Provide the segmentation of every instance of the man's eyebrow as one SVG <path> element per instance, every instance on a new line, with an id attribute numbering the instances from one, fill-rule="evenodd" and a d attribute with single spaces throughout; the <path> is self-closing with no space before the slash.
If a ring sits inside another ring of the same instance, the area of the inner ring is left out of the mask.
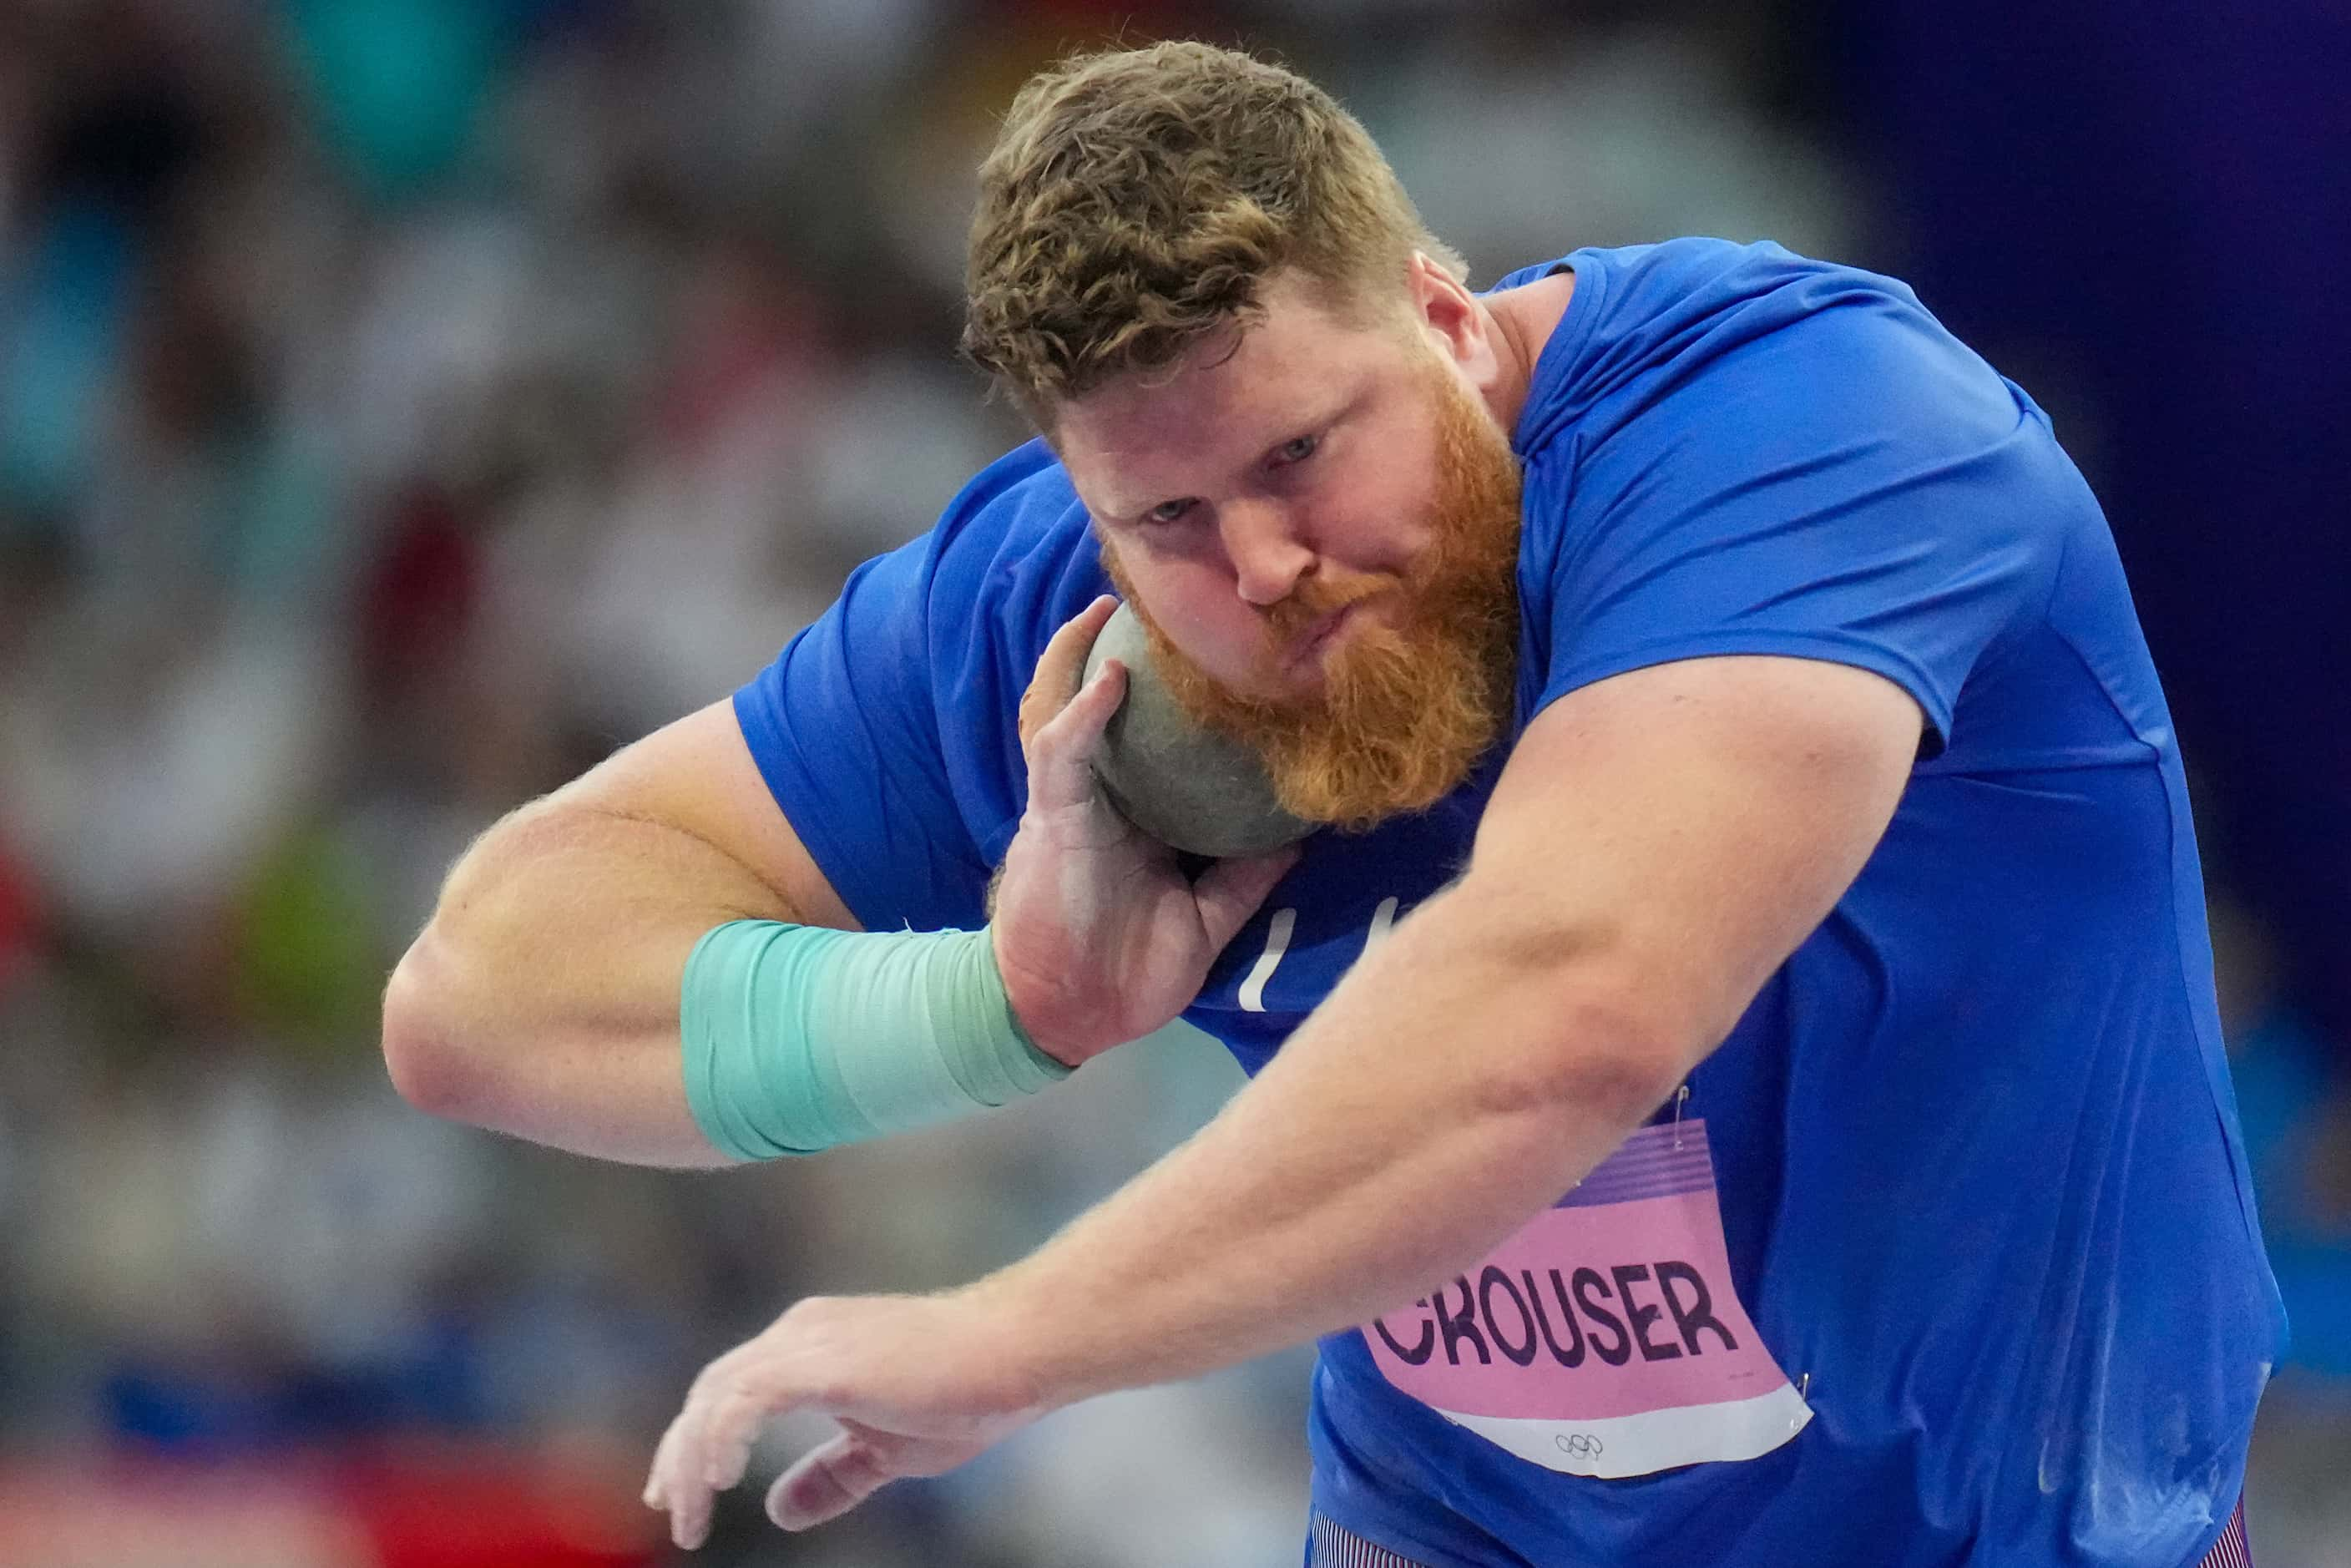
<path id="1" fill-rule="evenodd" d="M 1357 412 L 1373 392 L 1369 385 L 1354 384 L 1337 391 L 1325 389 L 1308 402 L 1302 414 L 1291 422 L 1287 431 L 1275 436 L 1265 450 L 1270 454 L 1298 435 L 1325 431 Z"/>
<path id="2" fill-rule="evenodd" d="M 1144 499 L 1131 508 L 1117 504 L 1098 510 L 1089 505 L 1089 512 L 1099 520 L 1116 525 L 1133 525 L 1159 506 L 1176 500 L 1196 498 L 1196 492 L 1186 491 L 1158 496 Z M 1113 496 L 1111 500 L 1122 502 L 1129 497 Z"/>
<path id="3" fill-rule="evenodd" d="M 1102 508 L 1089 506 L 1087 509 L 1093 521 L 1108 526 L 1134 526 L 1144 514 L 1161 503 L 1155 502 L 1132 512 Z"/>
<path id="4" fill-rule="evenodd" d="M 1281 421 L 1278 430 L 1262 443 L 1251 462 L 1259 465 L 1279 452 L 1283 445 L 1301 435 L 1326 430 L 1356 411 L 1368 395 L 1368 388 L 1352 387 L 1337 396 L 1318 395 L 1297 414 Z M 1089 514 L 1098 521 L 1113 526 L 1133 526 L 1149 512 L 1170 501 L 1197 498 L 1191 491 L 1152 499 L 1131 510 L 1088 507 Z"/>

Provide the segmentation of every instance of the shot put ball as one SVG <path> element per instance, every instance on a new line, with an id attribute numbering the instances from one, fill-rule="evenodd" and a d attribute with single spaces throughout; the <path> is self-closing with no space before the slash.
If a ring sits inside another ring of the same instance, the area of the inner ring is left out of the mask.
<path id="1" fill-rule="evenodd" d="M 1195 723 L 1181 710 L 1154 668 L 1144 629 L 1130 609 L 1122 603 L 1092 645 L 1084 673 L 1090 682 L 1105 658 L 1118 658 L 1128 673 L 1126 695 L 1108 725 L 1093 767 L 1113 808 L 1144 832 L 1181 851 L 1218 858 L 1265 853 L 1309 835 L 1316 826 L 1282 810 L 1260 760 L 1249 748 Z"/>

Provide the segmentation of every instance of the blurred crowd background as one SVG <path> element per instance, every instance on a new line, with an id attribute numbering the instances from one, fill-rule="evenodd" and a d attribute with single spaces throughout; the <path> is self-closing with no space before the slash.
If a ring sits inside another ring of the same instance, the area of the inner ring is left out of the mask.
<path id="1" fill-rule="evenodd" d="M 456 1568 L 664 1562 L 633 1497 L 651 1443 L 696 1366 L 810 1289 L 918 1288 L 967 1278 L 1030 1245 L 1207 1115 L 1238 1075 L 1198 1037 L 1155 1038 L 1035 1106 L 891 1147 L 716 1177 L 610 1169 L 429 1121 L 390 1092 L 373 1036 L 378 990 L 455 854 L 496 815 L 747 677 L 827 601 L 850 565 L 924 528 L 967 475 L 1025 434 L 953 359 L 972 169 L 1019 81 L 1070 47 L 1184 34 L 1252 44 L 1309 71 L 1362 115 L 1479 280 L 1579 246 L 1717 233 L 1889 269 L 2047 407 L 2108 507 L 2194 770 L 2239 1093 L 2296 1346 L 2265 1405 L 2250 1513 L 2265 1566 L 2351 1565 L 2351 540 L 2344 498 L 2351 404 L 2351 12 L 2323 0 L 2225 8 L 2179 1 L 1476 4 L 1403 0 L 0 0 L 0 1568 Z M 1071 1411 L 956 1478 L 894 1488 L 841 1526 L 789 1540 L 735 1506 L 706 1562 L 1119 1568 L 1295 1563 L 1303 1520 L 1302 1355 Z M 763 1467 L 808 1441 L 788 1426 Z"/>

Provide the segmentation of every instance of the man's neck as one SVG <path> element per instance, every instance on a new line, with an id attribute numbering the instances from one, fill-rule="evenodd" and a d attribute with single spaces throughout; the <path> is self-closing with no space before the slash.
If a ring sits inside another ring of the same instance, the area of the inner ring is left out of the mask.
<path id="1" fill-rule="evenodd" d="M 1500 372 L 1485 400 L 1505 432 L 1513 432 L 1531 389 L 1533 373 L 1543 347 L 1565 314 L 1576 280 L 1572 271 L 1562 271 L 1485 298 L 1481 303 L 1489 317 Z"/>

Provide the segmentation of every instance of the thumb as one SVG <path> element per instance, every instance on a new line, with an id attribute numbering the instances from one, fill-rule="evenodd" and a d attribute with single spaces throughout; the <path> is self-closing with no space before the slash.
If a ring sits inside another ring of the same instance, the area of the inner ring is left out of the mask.
<path id="1" fill-rule="evenodd" d="M 1093 678 L 1061 711 L 1034 732 L 1028 741 L 1030 803 L 1042 810 L 1064 810 L 1087 804 L 1099 794 L 1091 759 L 1101 746 L 1103 731 L 1124 700 L 1128 684 L 1127 671 L 1120 661 L 1107 660 Z"/>
<path id="2" fill-rule="evenodd" d="M 766 1501 L 767 1513 L 777 1525 L 788 1531 L 804 1530 L 850 1511 L 898 1473 L 875 1446 L 854 1432 L 843 1432 L 801 1458 L 770 1486 Z"/>
<path id="3" fill-rule="evenodd" d="M 1213 950 L 1222 950 L 1259 907 L 1282 878 L 1296 865 L 1303 853 L 1301 846 L 1293 844 L 1263 855 L 1221 860 L 1203 873 L 1195 884 L 1194 894 L 1202 925 Z"/>

